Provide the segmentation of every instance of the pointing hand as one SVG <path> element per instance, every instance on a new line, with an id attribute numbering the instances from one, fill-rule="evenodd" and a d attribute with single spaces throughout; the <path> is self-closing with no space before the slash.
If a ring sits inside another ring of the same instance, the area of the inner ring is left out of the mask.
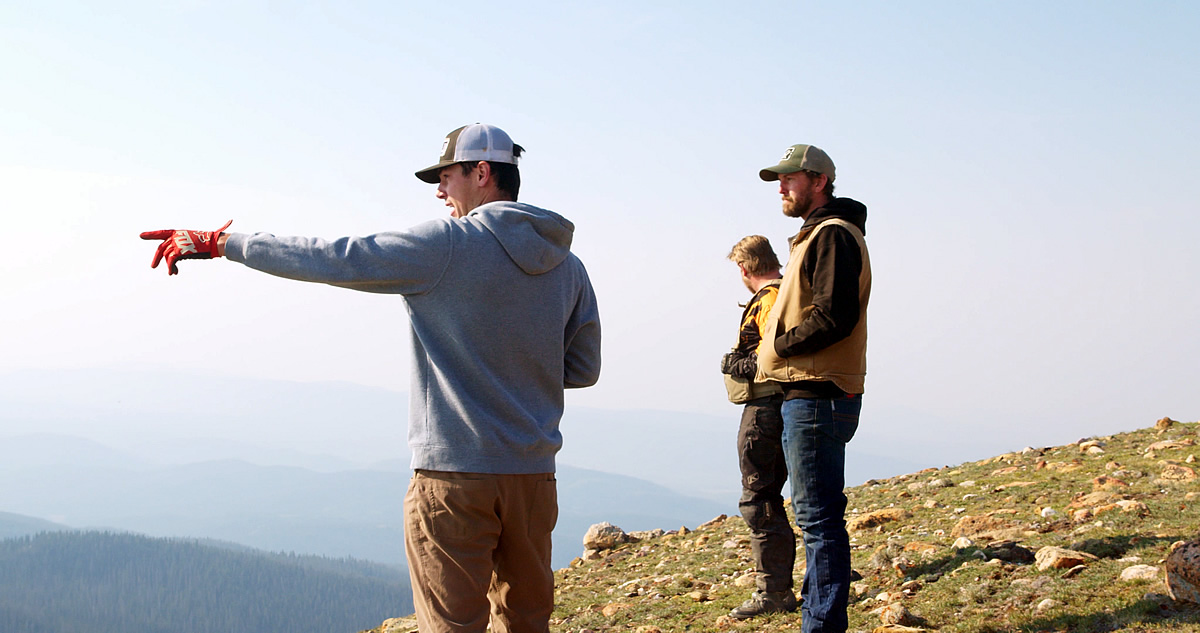
<path id="1" fill-rule="evenodd" d="M 140 234 L 143 240 L 162 240 L 155 253 L 151 267 L 156 268 L 165 257 L 169 275 L 178 274 L 176 260 L 187 259 L 208 259 L 222 256 L 218 251 L 217 242 L 222 232 L 231 225 L 232 219 L 223 226 L 215 231 L 171 230 L 148 231 Z"/>

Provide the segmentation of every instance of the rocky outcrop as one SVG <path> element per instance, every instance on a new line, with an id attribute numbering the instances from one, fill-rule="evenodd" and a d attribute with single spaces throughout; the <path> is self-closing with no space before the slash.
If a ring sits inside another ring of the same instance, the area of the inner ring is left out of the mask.
<path id="1" fill-rule="evenodd" d="M 1200 538 L 1177 546 L 1170 553 L 1164 563 L 1167 579 L 1167 586 L 1171 597 L 1176 600 L 1200 604 Z"/>

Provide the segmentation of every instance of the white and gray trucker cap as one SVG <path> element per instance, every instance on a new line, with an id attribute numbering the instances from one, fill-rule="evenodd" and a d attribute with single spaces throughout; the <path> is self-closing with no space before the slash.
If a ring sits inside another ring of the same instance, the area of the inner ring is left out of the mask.
<path id="1" fill-rule="evenodd" d="M 440 170 L 446 166 L 461 162 L 472 161 L 485 161 L 516 165 L 523 148 L 512 141 L 508 134 L 501 129 L 491 125 L 477 123 L 458 128 L 449 133 L 444 140 L 438 163 L 414 173 L 420 180 L 432 184 L 438 184 Z"/>

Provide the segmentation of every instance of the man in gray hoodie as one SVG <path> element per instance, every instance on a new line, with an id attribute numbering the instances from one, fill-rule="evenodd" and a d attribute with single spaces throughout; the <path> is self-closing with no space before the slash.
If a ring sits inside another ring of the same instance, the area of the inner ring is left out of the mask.
<path id="1" fill-rule="evenodd" d="M 446 138 L 437 164 L 415 173 L 421 180 L 438 185 L 436 196 L 451 208 L 451 217 L 423 223 L 408 230 L 334 240 L 223 232 L 168 230 L 142 233 L 144 239 L 162 240 L 151 267 L 166 259 L 169 274 L 177 274 L 177 260 L 223 257 L 276 276 L 404 297 L 412 331 L 412 371 L 408 435 L 414 472 L 404 504 L 406 549 L 421 632 L 483 632 L 491 621 L 492 631 L 546 633 L 554 602 L 550 535 L 557 519 L 555 455 L 562 445 L 559 423 L 564 407 L 564 389 L 594 385 L 600 370 L 600 324 L 595 296 L 583 263 L 570 251 L 573 223 L 550 211 L 516 202 L 520 181 L 517 163 L 523 149 L 498 127 L 476 124 L 454 130 Z"/>

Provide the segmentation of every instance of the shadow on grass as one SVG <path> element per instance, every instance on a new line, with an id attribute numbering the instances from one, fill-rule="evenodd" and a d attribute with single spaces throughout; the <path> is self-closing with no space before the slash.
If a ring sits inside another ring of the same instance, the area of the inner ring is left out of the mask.
<path id="1" fill-rule="evenodd" d="M 1085 614 L 1063 614 L 1050 617 L 1037 618 L 1016 624 L 1017 630 L 1030 632 L 1053 631 L 1069 631 L 1083 633 L 1106 633 L 1133 627 L 1157 627 L 1169 624 L 1190 625 L 1200 625 L 1200 605 L 1172 601 L 1165 597 L 1163 601 L 1142 599 L 1116 611 Z"/>
<path id="2" fill-rule="evenodd" d="M 958 551 L 954 553 L 923 561 L 906 570 L 905 576 L 915 578 L 946 574 L 968 562 L 998 558 L 1006 562 L 1019 565 L 1034 563 L 1033 551 L 1020 547 L 1018 543 L 1010 541 L 982 547 L 975 547 Z M 1074 549 L 1091 554 L 1103 559 L 1114 559 L 1124 557 L 1132 550 L 1152 548 L 1177 541 L 1189 537 L 1155 536 L 1132 534 L 1089 539 L 1072 544 Z M 978 552 L 982 552 L 987 558 L 981 558 Z"/>
<path id="3" fill-rule="evenodd" d="M 1136 534 L 1128 534 L 1100 538 L 1087 539 L 1072 545 L 1074 549 L 1091 554 L 1101 558 L 1120 558 L 1126 555 L 1130 550 L 1172 543 L 1182 537 L 1159 537 Z"/>

